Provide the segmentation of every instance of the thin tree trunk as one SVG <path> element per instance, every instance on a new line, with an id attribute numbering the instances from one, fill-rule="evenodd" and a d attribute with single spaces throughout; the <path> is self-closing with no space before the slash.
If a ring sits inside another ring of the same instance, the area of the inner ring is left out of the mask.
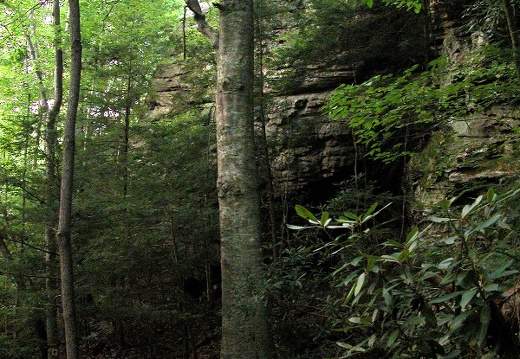
<path id="1" fill-rule="evenodd" d="M 513 53 L 513 57 L 515 69 L 518 81 L 520 82 L 520 35 L 519 35 L 516 23 L 516 19 L 511 1 L 509 0 L 502 0 L 502 3 L 508 26 L 512 47 Z"/>
<path id="2" fill-rule="evenodd" d="M 252 0 L 229 0 L 220 2 L 220 27 L 217 57 L 217 109 L 216 113 L 217 135 L 218 190 L 221 238 L 222 294 L 222 332 L 221 359 L 257 359 L 272 358 L 270 336 L 268 325 L 266 299 L 263 292 L 264 278 L 262 258 L 260 209 L 255 150 L 253 89 L 254 77 L 254 25 Z"/>
<path id="3" fill-rule="evenodd" d="M 44 144 L 46 186 L 45 191 L 46 221 L 44 234 L 46 246 L 46 264 L 47 268 L 46 289 L 48 300 L 46 311 L 46 323 L 47 345 L 48 349 L 57 348 L 59 341 L 57 322 L 57 306 L 56 299 L 59 288 L 57 278 L 57 254 L 56 236 L 57 218 L 56 214 L 58 210 L 59 191 L 56 167 L 56 151 L 58 147 L 56 129 L 56 122 L 62 104 L 63 84 L 63 59 L 60 11 L 59 0 L 54 0 L 53 5 L 54 39 L 54 104 L 50 107 L 46 90 L 44 85 L 43 72 L 40 65 L 37 48 L 32 40 L 36 32 L 33 24 L 31 24 L 31 33 L 25 33 L 28 49 L 31 59 L 34 64 L 35 71 L 38 82 L 45 125 Z M 55 357 L 51 350 L 47 350 L 47 358 Z"/>
<path id="4" fill-rule="evenodd" d="M 129 176 L 128 171 L 129 171 L 128 164 L 129 144 L 130 122 L 130 118 L 132 107 L 133 96 L 132 91 L 132 74 L 129 72 L 127 81 L 126 96 L 124 113 L 123 146 L 122 162 L 123 172 L 123 196 L 125 200 L 128 193 L 128 180 Z M 132 64 L 130 62 L 130 68 L 132 68 Z"/>
<path id="5" fill-rule="evenodd" d="M 265 104 L 265 84 L 263 70 L 264 64 L 263 19 L 263 5 L 262 0 L 258 1 L 257 31 L 258 37 L 257 43 L 258 49 L 258 57 L 257 55 L 258 66 L 257 70 L 258 76 L 258 81 L 257 85 L 258 91 L 256 102 L 259 109 L 259 114 L 261 129 L 259 144 L 260 150 L 263 155 L 263 160 L 266 173 L 268 208 L 273 261 L 278 259 L 280 250 L 278 241 L 277 230 L 276 211 L 275 206 L 274 193 L 273 176 L 269 151 L 267 140 L 266 127 Z"/>
<path id="6" fill-rule="evenodd" d="M 77 324 L 74 293 L 73 255 L 71 237 L 72 197 L 74 169 L 75 137 L 75 125 L 79 100 L 81 68 L 81 55 L 82 51 L 80 27 L 80 13 L 79 0 L 69 0 L 69 20 L 71 44 L 71 58 L 70 81 L 69 98 L 63 137 L 63 159 L 61 183 L 59 218 L 57 237 L 60 259 L 61 289 L 67 359 L 77 359 L 79 356 Z"/>
<path id="7" fill-rule="evenodd" d="M 46 309 L 46 325 L 48 353 L 48 358 L 54 358 L 53 352 L 59 343 L 59 338 L 57 322 L 57 314 L 58 308 L 56 298 L 59 287 L 57 269 L 57 250 L 56 235 L 57 219 L 56 214 L 59 207 L 58 203 L 60 194 L 58 190 L 58 184 L 56 160 L 56 153 L 58 145 L 57 141 L 56 126 L 57 118 L 62 104 L 63 94 L 63 55 L 61 34 L 60 9 L 59 0 L 54 0 L 53 5 L 54 37 L 54 63 L 55 67 L 54 72 L 54 103 L 47 113 L 44 141 L 45 145 L 46 198 L 48 218 L 45 230 L 45 241 L 47 249 L 46 257 L 47 269 L 46 290 L 48 298 L 48 306 Z"/>

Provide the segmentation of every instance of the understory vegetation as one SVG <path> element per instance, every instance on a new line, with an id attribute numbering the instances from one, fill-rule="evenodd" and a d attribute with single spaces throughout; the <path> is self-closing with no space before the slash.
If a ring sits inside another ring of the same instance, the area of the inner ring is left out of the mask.
<path id="1" fill-rule="evenodd" d="M 308 222 L 307 226 L 290 225 L 295 230 L 318 229 L 326 234 L 325 240 L 317 240 L 317 236 L 302 234 L 306 241 L 299 249 L 288 253 L 302 273 L 295 285 L 303 288 L 308 279 L 300 256 L 313 258 L 318 263 L 333 263 L 321 277 L 326 278 L 330 284 L 329 295 L 313 314 L 328 318 L 327 323 L 336 333 L 338 347 L 343 348 L 330 357 L 348 357 L 435 358 L 493 358 L 497 357 L 514 358 L 517 354 L 519 344 L 514 334 L 518 329 L 518 312 L 515 294 L 518 289 L 518 236 L 507 215 L 518 201 L 516 197 L 520 190 L 512 191 L 501 196 L 490 190 L 469 204 L 459 207 L 453 205 L 458 198 L 444 199 L 427 215 L 424 222 L 409 231 L 404 241 L 393 239 L 391 232 L 373 223 L 391 204 L 381 207 L 376 203 L 360 215 L 348 211 L 337 217 L 330 217 L 328 211 L 316 216 L 302 206 L 296 206 L 296 212 Z M 320 272 L 315 272 L 311 282 L 315 281 Z"/>

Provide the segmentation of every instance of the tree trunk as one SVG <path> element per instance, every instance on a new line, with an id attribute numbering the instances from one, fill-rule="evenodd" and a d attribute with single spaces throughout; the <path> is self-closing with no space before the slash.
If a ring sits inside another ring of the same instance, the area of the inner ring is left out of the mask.
<path id="1" fill-rule="evenodd" d="M 254 125 L 254 105 L 253 101 L 254 75 L 254 31 L 253 0 L 222 0 L 217 6 L 220 11 L 220 29 L 219 33 L 209 26 L 197 0 L 185 0 L 186 5 L 193 13 L 200 32 L 206 35 L 217 49 L 217 93 L 216 100 L 218 189 L 221 249 L 222 291 L 222 332 L 221 359 L 264 359 L 274 357 L 268 321 L 267 300 L 264 295 L 264 274 L 262 259 L 260 205 L 257 177 Z"/>
<path id="2" fill-rule="evenodd" d="M 509 0 L 502 0 L 502 3 L 508 26 L 512 47 L 514 64 L 517 78 L 520 83 L 520 35 L 519 35 L 516 23 L 516 19 L 511 1 Z"/>
<path id="3" fill-rule="evenodd" d="M 55 229 L 57 226 L 57 220 L 56 216 L 59 198 L 56 159 L 57 142 L 56 127 L 57 118 L 62 104 L 63 86 L 63 54 L 61 37 L 60 8 L 59 0 L 54 0 L 53 5 L 54 37 L 54 63 L 55 67 L 54 74 L 54 103 L 47 113 L 44 141 L 45 145 L 46 200 L 48 217 L 45 232 L 45 241 L 47 249 L 46 257 L 47 269 L 46 290 L 48 297 L 48 306 L 46 309 L 46 328 L 48 352 L 48 358 L 55 358 L 52 350 L 58 346 L 59 340 L 57 321 L 57 307 L 56 296 L 59 288 L 57 279 L 57 250 Z"/>
<path id="4" fill-rule="evenodd" d="M 260 121 L 261 129 L 258 140 L 258 149 L 262 156 L 262 161 L 265 168 L 267 191 L 267 200 L 269 216 L 272 251 L 272 260 L 275 261 L 278 259 L 280 250 L 278 241 L 276 213 L 275 204 L 274 193 L 273 176 L 267 138 L 266 128 L 265 103 L 265 82 L 263 70 L 264 66 L 264 50 L 263 5 L 262 1 L 257 1 L 256 32 L 255 32 L 257 51 L 257 80 L 255 96 L 255 106 Z"/>
<path id="5" fill-rule="evenodd" d="M 218 178 L 217 183 L 219 202 L 221 241 L 222 290 L 222 334 L 221 359 L 259 359 L 272 357 L 266 303 L 263 291 L 264 279 L 262 259 L 259 193 L 257 183 L 256 156 L 254 142 L 253 84 L 254 80 L 254 35 L 253 0 L 222 0 L 220 4 L 220 28 L 217 55 L 217 146 Z"/>
<path id="6" fill-rule="evenodd" d="M 63 137 L 63 153 L 62 178 L 60 196 L 59 220 L 57 236 L 60 261 L 62 307 L 64 322 L 66 349 L 68 359 L 77 359 L 79 355 L 76 312 L 75 308 L 73 262 L 71 235 L 72 196 L 73 186 L 75 141 L 75 127 L 77 111 L 79 101 L 81 66 L 81 55 L 82 49 L 80 27 L 80 15 L 79 0 L 69 0 L 69 20 L 71 44 L 71 57 L 70 80 L 69 98 Z"/>

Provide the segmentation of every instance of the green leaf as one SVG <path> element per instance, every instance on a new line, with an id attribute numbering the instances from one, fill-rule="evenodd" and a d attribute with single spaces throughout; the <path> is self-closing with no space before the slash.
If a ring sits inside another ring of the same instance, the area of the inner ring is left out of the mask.
<path id="1" fill-rule="evenodd" d="M 496 193 L 495 193 L 493 188 L 489 188 L 486 194 L 486 198 L 487 202 L 493 202 L 497 197 Z"/>
<path id="2" fill-rule="evenodd" d="M 517 273 L 518 272 L 517 270 L 513 270 L 507 271 L 506 269 L 512 265 L 513 261 L 512 260 L 503 264 L 488 274 L 489 279 L 494 280 L 495 280 L 502 277 Z"/>
<path id="3" fill-rule="evenodd" d="M 470 205 L 465 205 L 461 213 L 461 218 L 464 218 L 471 212 L 479 205 L 483 198 L 482 194 L 475 199 L 475 201 Z"/>
<path id="4" fill-rule="evenodd" d="M 419 231 L 418 227 L 414 227 L 408 234 L 406 239 L 406 243 L 408 243 L 408 244 L 416 239 L 419 233 Z"/>
<path id="5" fill-rule="evenodd" d="M 443 239 L 440 241 L 448 245 L 451 245 L 457 242 L 458 239 L 460 239 L 459 236 L 450 236 L 448 237 Z"/>
<path id="6" fill-rule="evenodd" d="M 372 272 L 376 264 L 379 257 L 370 255 L 368 256 L 367 257 L 367 263 L 366 267 L 367 271 Z"/>
<path id="7" fill-rule="evenodd" d="M 343 215 L 344 216 L 340 216 L 340 220 L 350 219 L 354 221 L 358 222 L 362 219 L 360 217 L 353 213 L 348 212 L 344 212 Z"/>
<path id="8" fill-rule="evenodd" d="M 314 227 L 308 226 L 301 226 L 289 224 L 286 224 L 287 228 L 293 230 L 299 230 L 312 228 Z"/>
<path id="9" fill-rule="evenodd" d="M 396 329 L 392 331 L 389 336 L 386 345 L 389 347 L 391 347 L 395 342 L 398 337 L 399 331 Z"/>
<path id="10" fill-rule="evenodd" d="M 396 254 L 388 255 L 382 255 L 381 258 L 382 259 L 386 261 L 392 262 L 399 263 L 398 255 L 401 253 L 394 253 Z"/>
<path id="11" fill-rule="evenodd" d="M 368 317 L 350 317 L 348 320 L 353 323 L 358 324 L 370 324 L 370 318 Z"/>
<path id="12" fill-rule="evenodd" d="M 473 312 L 471 311 L 465 311 L 460 314 L 453 319 L 450 324 L 450 330 L 453 331 L 457 330 L 458 329 L 463 325 L 465 321 Z"/>
<path id="13" fill-rule="evenodd" d="M 512 229 L 507 222 L 503 220 L 499 220 L 497 224 L 498 226 L 499 227 L 503 229 L 511 231 Z"/>
<path id="14" fill-rule="evenodd" d="M 340 342 L 336 342 L 336 346 L 337 345 L 342 348 L 350 350 L 351 348 L 352 350 L 352 345 L 348 344 L 349 343 Z"/>
<path id="15" fill-rule="evenodd" d="M 343 306 L 344 306 L 354 297 L 354 293 L 356 288 L 356 285 L 353 285 L 350 290 L 346 297 L 345 298 L 343 302 Z"/>
<path id="16" fill-rule="evenodd" d="M 441 200 L 437 205 L 441 208 L 446 210 L 450 208 L 451 206 L 451 205 L 456 198 L 454 198 L 450 200 L 446 199 Z"/>
<path id="17" fill-rule="evenodd" d="M 429 304 L 434 304 L 443 303 L 448 301 L 456 297 L 460 296 L 460 295 L 465 292 L 460 291 L 456 291 L 458 292 L 455 292 L 443 295 L 437 298 L 430 300 Z"/>
<path id="18" fill-rule="evenodd" d="M 297 214 L 301 217 L 305 219 L 314 224 L 319 224 L 320 222 L 315 216 L 314 214 L 313 214 L 308 210 L 304 207 L 300 205 L 296 205 L 295 208 Z"/>
<path id="19" fill-rule="evenodd" d="M 454 219 L 441 217 L 433 216 L 429 216 L 426 218 L 432 222 L 436 223 L 440 223 L 454 221 Z"/>
<path id="20" fill-rule="evenodd" d="M 491 320 L 491 310 L 490 306 L 487 302 L 482 308 L 480 314 L 480 322 L 481 324 L 477 343 L 479 347 L 483 347 L 486 341 L 489 324 Z"/>
<path id="21" fill-rule="evenodd" d="M 392 297 L 388 288 L 383 288 L 382 293 L 382 295 L 388 308 L 390 309 L 392 307 L 393 301 Z"/>
<path id="22" fill-rule="evenodd" d="M 368 342 L 368 346 L 370 347 L 373 347 L 377 337 L 376 334 L 374 334 L 369 338 Z"/>
<path id="23" fill-rule="evenodd" d="M 361 216 L 362 221 L 364 221 L 369 218 L 370 218 L 369 216 L 374 212 L 378 205 L 377 201 L 376 203 L 372 204 L 372 205 L 366 212 L 366 213 Z"/>
<path id="24" fill-rule="evenodd" d="M 365 281 L 366 275 L 367 274 L 363 273 L 358 277 L 358 280 L 357 280 L 354 292 L 354 296 L 357 296 L 360 292 L 363 286 Z"/>
<path id="25" fill-rule="evenodd" d="M 364 258 L 364 256 L 358 256 L 351 260 L 350 264 L 354 266 L 357 266 Z"/>
<path id="26" fill-rule="evenodd" d="M 487 228 L 497 222 L 500 217 L 502 217 L 502 215 L 500 214 L 495 214 L 490 218 L 485 221 L 480 223 L 477 227 L 479 228 L 477 229 L 483 229 Z"/>
<path id="27" fill-rule="evenodd" d="M 320 221 L 321 226 L 326 227 L 330 223 L 332 219 L 331 220 L 330 216 L 328 212 L 323 212 L 321 216 Z"/>
<path id="28" fill-rule="evenodd" d="M 460 306 L 463 311 L 465 310 L 465 308 L 473 298 L 477 292 L 477 288 L 475 287 L 464 292 L 461 297 Z"/>
<path id="29" fill-rule="evenodd" d="M 377 211 L 375 212 L 373 212 L 377 206 L 377 203 L 374 203 L 370 209 L 362 216 L 362 221 L 365 222 L 370 219 L 376 216 L 392 204 L 393 203 L 389 203 Z"/>
<path id="30" fill-rule="evenodd" d="M 452 264 L 455 259 L 456 258 L 448 258 L 440 262 L 436 267 L 442 270 L 447 269 Z"/>
<path id="31" fill-rule="evenodd" d="M 399 249 L 403 248 L 403 244 L 397 241 L 393 240 L 389 240 L 383 244 L 386 245 L 396 248 L 400 248 Z"/>
<path id="32" fill-rule="evenodd" d="M 484 291 L 488 293 L 491 292 L 496 292 L 500 290 L 500 288 L 499 284 L 495 283 L 493 283 L 484 287 Z M 510 271 L 513 272 L 518 273 L 518 271 Z"/>
<path id="33" fill-rule="evenodd" d="M 397 258 L 399 262 L 404 262 L 407 258 L 408 260 L 409 254 L 410 256 L 410 251 L 407 249 L 406 249 L 399 253 L 399 254 Z"/>

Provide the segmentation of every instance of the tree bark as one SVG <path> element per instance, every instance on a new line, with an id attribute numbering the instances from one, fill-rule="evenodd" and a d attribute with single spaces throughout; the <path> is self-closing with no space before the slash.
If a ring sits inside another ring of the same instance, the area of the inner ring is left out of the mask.
<path id="1" fill-rule="evenodd" d="M 75 307 L 74 288 L 73 257 L 71 238 L 72 199 L 74 168 L 75 140 L 75 125 L 79 101 L 81 68 L 81 55 L 82 51 L 80 25 L 80 13 L 79 0 L 69 0 L 69 19 L 71 46 L 70 84 L 68 105 L 63 136 L 63 153 L 62 176 L 60 195 L 59 219 L 57 237 L 60 260 L 60 268 L 62 307 L 64 322 L 66 350 L 68 359 L 77 359 L 79 354 L 76 311 Z"/>
<path id="2" fill-rule="evenodd" d="M 266 300 L 263 294 L 264 275 L 262 267 L 261 236 L 259 198 L 254 140 L 254 115 L 253 92 L 254 70 L 254 38 L 253 1 L 229 0 L 220 2 L 220 22 L 219 43 L 217 53 L 217 99 L 216 103 L 218 180 L 217 184 L 219 203 L 221 243 L 222 289 L 222 334 L 221 359 L 272 358 L 268 326 Z"/>
<path id="3" fill-rule="evenodd" d="M 55 357 L 51 350 L 56 348 L 59 343 L 59 337 L 57 323 L 57 305 L 56 298 L 59 287 L 59 282 L 54 278 L 58 277 L 57 272 L 57 246 L 56 239 L 57 215 L 59 197 L 56 158 L 57 144 L 56 124 L 59 112 L 61 108 L 63 96 L 63 57 L 61 24 L 60 17 L 60 5 L 59 0 L 54 0 L 53 5 L 54 39 L 54 102 L 52 106 L 46 114 L 45 133 L 44 139 L 45 147 L 46 200 L 48 217 L 45 232 L 45 241 L 47 249 L 46 257 L 47 269 L 46 290 L 48 298 L 48 306 L 46 309 L 46 323 L 47 345 L 48 349 L 47 356 L 50 359 Z"/>
<path id="4" fill-rule="evenodd" d="M 221 359 L 264 359 L 273 357 L 273 353 L 267 314 L 267 299 L 264 295 L 265 277 L 262 260 L 260 206 L 257 176 L 254 128 L 254 106 L 253 99 L 254 77 L 254 33 L 253 0 L 222 0 L 218 6 L 220 13 L 220 29 L 217 37 L 212 29 L 208 30 L 203 14 L 193 1 L 186 0 L 186 4 L 194 13 L 200 31 L 208 36 L 212 42 L 217 44 L 217 91 L 216 100 L 218 189 L 221 246 L 222 292 L 222 328 Z"/>

